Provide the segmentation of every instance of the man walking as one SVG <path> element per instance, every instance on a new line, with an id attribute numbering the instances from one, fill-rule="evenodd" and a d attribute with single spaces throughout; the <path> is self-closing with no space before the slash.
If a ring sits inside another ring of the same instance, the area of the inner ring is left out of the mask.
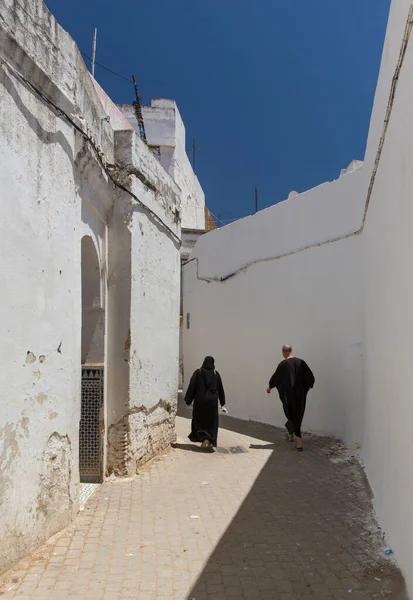
<path id="1" fill-rule="evenodd" d="M 283 404 L 284 412 L 287 418 L 286 426 L 291 442 L 296 438 L 296 449 L 302 452 L 303 448 L 301 430 L 301 426 L 305 411 L 307 393 L 314 386 L 315 380 L 313 373 L 304 360 L 294 357 L 291 345 L 285 345 L 281 348 L 284 359 L 278 366 L 270 381 L 267 391 L 268 395 L 275 387 Z"/>

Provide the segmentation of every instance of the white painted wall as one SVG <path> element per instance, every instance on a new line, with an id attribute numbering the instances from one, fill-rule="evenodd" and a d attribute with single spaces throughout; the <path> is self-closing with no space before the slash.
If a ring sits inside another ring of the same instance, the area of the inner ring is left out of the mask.
<path id="1" fill-rule="evenodd" d="M 191 164 L 186 152 L 186 136 L 185 127 L 177 106 L 175 105 L 175 128 L 176 144 L 174 156 L 174 165 L 173 178 L 182 192 L 182 217 L 181 222 L 182 228 L 189 229 L 205 229 L 205 195 L 197 177 L 194 172 Z"/>
<path id="2" fill-rule="evenodd" d="M 148 144 L 159 149 L 159 161 L 181 190 L 181 222 L 182 228 L 195 229 L 205 229 L 205 196 L 197 177 L 194 172 L 186 152 L 186 136 L 184 124 L 175 101 L 166 99 L 153 99 L 150 107 L 142 107 L 143 116 Z M 139 131 L 133 105 L 119 105 L 120 109 L 131 126 L 137 131 Z"/>
<path id="3" fill-rule="evenodd" d="M 71 37 L 59 27 L 41 0 L 28 0 L 23 8 L 18 0 L 0 3 L 0 180 L 3 293 L 0 305 L 0 358 L 2 362 L 0 381 L 0 572 L 35 548 L 48 537 L 66 526 L 77 512 L 79 475 L 78 452 L 79 441 L 82 307 L 81 239 L 89 235 L 96 249 L 101 279 L 100 304 L 104 314 L 105 340 L 99 339 L 99 357 L 105 354 L 106 427 L 123 418 L 128 425 L 127 434 L 116 448 L 117 459 L 131 464 L 146 460 L 173 440 L 178 376 L 180 190 L 138 137 L 118 109 L 91 78 Z M 26 85 L 20 74 L 69 115 L 92 139 L 101 152 L 100 158 L 66 120 L 60 117 Z M 113 173 L 136 198 L 114 186 L 101 163 L 118 166 Z M 110 123 L 101 120 L 110 115 Z"/>
<path id="4" fill-rule="evenodd" d="M 76 512 L 78 475 L 77 469 L 79 412 L 80 408 L 80 354 L 81 328 L 79 223 L 81 212 L 76 192 L 73 167 L 74 157 L 74 131 L 58 118 L 25 87 L 10 67 L 3 63 L 0 72 L 0 137 L 0 186 L 2 217 L 0 221 L 2 281 L 3 296 L 0 305 L 0 358 L 3 366 L 0 377 L 0 569 L 31 551 L 42 541 L 66 525 Z M 50 49 L 43 38 L 39 38 L 37 49 L 31 46 L 38 31 L 36 13 L 44 20 L 48 12 L 41 2 L 27 2 L 25 12 L 16 1 L 8 10 L 4 4 L 0 5 L 1 54 L 11 65 L 16 58 L 14 41 L 8 35 L 8 30 L 19 38 L 29 54 L 36 53 L 44 72 L 44 83 L 52 69 Z M 74 44 L 51 19 L 52 38 L 48 43 L 55 44 L 53 60 L 65 64 L 67 59 L 71 60 L 72 71 L 65 72 L 69 86 L 76 66 Z M 27 59 L 23 72 L 37 80 L 39 73 Z M 54 92 L 65 85 L 58 75 Z M 24 26 L 16 26 L 15 21 L 20 19 Z M 23 28 L 29 33 L 21 40 Z"/>
<path id="5" fill-rule="evenodd" d="M 193 254 L 198 258 L 198 277 L 212 282 L 198 280 L 196 260 L 185 267 L 184 288 L 184 310 L 191 314 L 191 330 L 184 330 L 185 376 L 198 365 L 204 354 L 215 353 L 229 394 L 228 407 L 235 415 L 282 424 L 281 409 L 271 404 L 258 385 L 269 371 L 269 354 L 275 359 L 280 343 L 291 342 L 297 354 L 303 356 L 315 371 L 316 385 L 309 398 L 304 427 L 338 435 L 348 441 L 359 441 L 374 499 L 377 516 L 407 580 L 409 591 L 413 594 L 413 514 L 411 507 L 413 488 L 410 442 L 410 424 L 412 420 L 410 343 L 413 333 L 413 271 L 411 267 L 413 210 L 411 199 L 413 191 L 413 118 L 412 114 L 413 86 L 410 74 L 413 68 L 413 42 L 407 22 L 412 19 L 410 0 L 393 0 L 371 121 L 364 166 L 356 172 L 345 174 L 338 181 L 293 198 L 262 213 L 200 238 Z M 353 230 L 360 234 L 265 263 L 267 257 L 289 253 L 329 238 L 333 239 Z M 397 82 L 391 116 L 385 113 L 392 96 L 392 82 Z M 248 267 L 223 283 L 216 282 L 244 266 Z M 384 141 L 381 154 L 377 152 L 381 137 Z M 364 229 L 361 217 L 368 206 Z M 327 189 L 333 201 L 329 205 Z M 366 192 L 372 182 L 371 195 Z"/>
<path id="6" fill-rule="evenodd" d="M 119 176 L 125 187 L 130 190 L 136 199 L 126 195 L 117 195 L 114 213 L 109 228 L 109 301 L 114 308 L 110 316 L 109 330 L 122 348 L 122 353 L 108 351 L 111 355 L 110 373 L 108 381 L 109 472 L 132 475 L 140 464 L 169 445 L 174 438 L 174 422 L 177 405 L 179 346 L 180 224 L 177 214 L 181 192 L 134 130 L 120 130 L 115 133 L 115 146 Z M 127 393 L 122 403 L 116 401 L 119 388 Z M 127 449 L 123 455 L 119 451 L 126 443 Z"/>
<path id="7" fill-rule="evenodd" d="M 370 482 L 374 491 L 376 511 L 391 546 L 396 551 L 396 557 L 406 576 L 410 592 L 413 596 L 413 513 L 412 509 L 413 477 L 410 443 L 413 408 L 411 385 L 411 341 L 413 334 L 413 271 L 412 267 L 413 245 L 412 231 L 413 223 L 413 115 L 412 111 L 413 89 L 411 74 L 413 67 L 413 39 L 411 35 L 397 85 L 395 99 L 369 207 L 363 239 L 365 250 L 365 299 L 364 324 L 365 366 L 364 434 L 362 451 Z M 393 78 L 410 5 L 407 0 L 394 0 L 392 4 L 365 161 L 373 164 L 382 127 L 391 82 Z"/>
<path id="8" fill-rule="evenodd" d="M 0 326 L 4 333 L 0 345 L 0 354 L 3 366 L 0 382 L 0 536 L 0 571 L 31 551 L 48 537 L 67 525 L 77 511 L 79 474 L 78 453 L 79 440 L 82 312 L 81 285 L 81 240 L 84 235 L 90 236 L 96 248 L 103 277 L 106 269 L 106 215 L 112 203 L 112 192 L 96 158 L 91 156 L 83 140 L 66 120 L 57 117 L 50 107 L 25 85 L 19 73 L 71 116 L 93 136 L 108 162 L 113 162 L 114 152 L 113 132 L 110 127 L 101 131 L 101 118 L 105 114 L 86 68 L 72 39 L 60 28 L 41 0 L 31 0 L 22 8 L 18 1 L 0 5 L 0 32 L 2 67 L 0 73 L 1 100 L 0 107 L 1 155 L 0 180 L 2 217 L 0 226 L 2 241 L 1 263 L 3 268 L 4 294 L 0 309 Z M 105 297 L 105 284 L 102 284 L 102 303 Z"/>
<path id="9" fill-rule="evenodd" d="M 162 400 L 176 407 L 178 382 L 179 312 L 179 299 L 180 264 L 179 245 L 170 235 L 165 241 L 165 234 L 143 211 L 136 209 L 133 215 L 133 226 L 141 235 L 133 237 L 132 295 L 131 312 L 131 359 L 132 363 L 131 378 L 131 409 L 144 405 L 150 409 Z"/>
<path id="10" fill-rule="evenodd" d="M 315 373 L 317 384 L 314 392 L 310 394 L 305 426 L 314 431 L 327 432 L 354 440 L 361 438 L 362 404 L 362 369 L 361 346 L 362 308 L 361 283 L 361 238 L 356 236 L 334 243 L 328 243 L 329 237 L 345 236 L 355 228 L 361 215 L 362 198 L 359 191 L 364 185 L 364 171 L 359 170 L 231 225 L 206 234 L 199 239 L 191 256 L 194 260 L 184 267 L 184 357 L 185 383 L 207 353 L 215 356 L 228 396 L 228 408 L 234 416 L 283 426 L 285 419 L 277 394 L 265 394 L 269 379 L 281 358 L 280 349 L 283 343 L 291 343 L 297 355 L 306 359 Z M 285 256 L 308 245 L 317 245 L 311 249 Z M 186 329 L 186 313 L 190 313 L 190 330 Z M 234 274 L 225 281 L 218 281 Z"/>
<path id="11" fill-rule="evenodd" d="M 351 234 L 359 228 L 364 207 L 364 192 L 367 183 L 365 172 L 362 168 L 330 183 L 325 183 L 315 188 L 260 212 L 253 216 L 237 221 L 226 227 L 217 229 L 200 238 L 197 244 L 194 256 L 199 255 L 199 276 L 207 278 L 223 278 L 248 265 L 255 262 L 283 256 L 310 246 L 322 243 Z"/>
<path id="12" fill-rule="evenodd" d="M 205 230 L 195 229 L 187 230 L 182 230 L 181 249 L 181 260 L 185 262 L 189 259 L 191 255 L 196 243 L 200 236 L 204 235 L 206 232 Z"/>

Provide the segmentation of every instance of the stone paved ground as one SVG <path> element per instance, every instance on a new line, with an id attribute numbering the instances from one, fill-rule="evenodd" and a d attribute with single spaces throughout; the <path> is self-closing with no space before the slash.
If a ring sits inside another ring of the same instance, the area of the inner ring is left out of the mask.
<path id="1" fill-rule="evenodd" d="M 132 480 L 106 483 L 94 494 L 73 525 L 7 576 L 1 592 L 4 599 L 51 600 L 81 599 L 94 600 L 134 599 L 145 600 L 231 600 L 364 599 L 383 598 L 406 599 L 403 579 L 391 561 L 384 556 L 380 535 L 372 520 L 369 493 L 360 467 L 331 450 L 332 442 L 318 438 L 307 438 L 305 452 L 297 453 L 281 431 L 265 426 L 248 425 L 228 419 L 224 422 L 230 430 L 221 429 L 219 442 L 222 447 L 243 446 L 248 452 L 205 454 L 186 442 L 189 423 L 184 417 L 178 420 L 178 446 L 150 463 Z"/>

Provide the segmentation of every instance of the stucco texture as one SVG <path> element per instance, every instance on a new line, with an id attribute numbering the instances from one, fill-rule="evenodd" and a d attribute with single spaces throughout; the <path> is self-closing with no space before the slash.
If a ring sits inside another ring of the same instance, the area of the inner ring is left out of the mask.
<path id="1" fill-rule="evenodd" d="M 173 441 L 178 381 L 179 261 L 181 190 L 98 85 L 91 78 L 71 37 L 60 27 L 41 0 L 9 1 L 0 3 L 0 137 L 0 174 L 3 287 L 0 308 L 0 357 L 2 364 L 0 387 L 0 572 L 37 547 L 40 543 L 67 525 L 77 512 L 79 479 L 79 422 L 81 414 L 81 364 L 100 363 L 104 368 L 104 407 L 99 418 L 102 440 L 102 476 L 109 472 L 127 473 Z M 113 425 L 126 422 L 126 435 L 113 444 Z"/>

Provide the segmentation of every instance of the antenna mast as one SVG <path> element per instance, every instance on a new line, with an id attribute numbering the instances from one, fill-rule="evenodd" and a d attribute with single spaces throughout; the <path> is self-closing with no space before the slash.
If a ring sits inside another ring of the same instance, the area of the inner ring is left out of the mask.
<path id="1" fill-rule="evenodd" d="M 92 71 L 91 71 L 93 78 L 95 74 L 95 60 L 96 54 L 97 34 L 97 29 L 95 26 L 94 34 L 92 52 Z"/>
<path id="2" fill-rule="evenodd" d="M 195 154 L 198 148 L 196 147 L 195 142 L 195 137 L 193 138 L 192 151 L 192 156 L 193 168 L 194 174 L 196 171 L 196 159 Z"/>

